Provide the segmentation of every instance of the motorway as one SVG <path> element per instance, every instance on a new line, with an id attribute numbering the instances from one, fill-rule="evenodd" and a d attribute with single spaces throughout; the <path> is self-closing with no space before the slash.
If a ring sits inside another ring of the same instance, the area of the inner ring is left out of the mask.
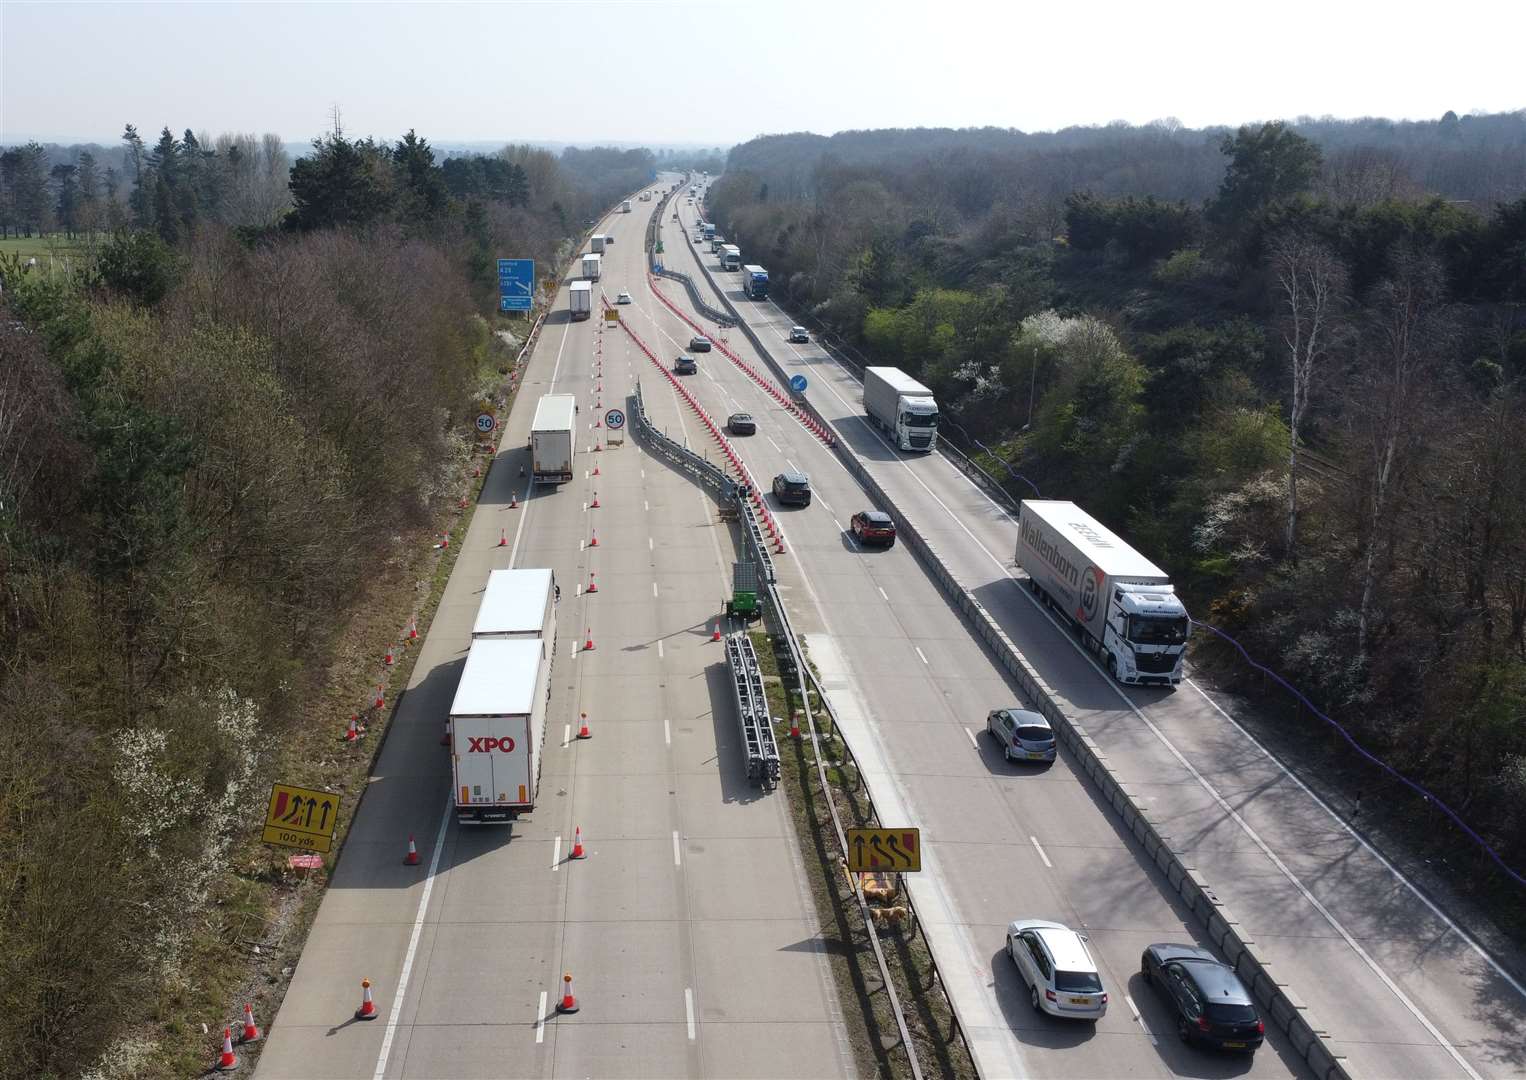
<path id="1" fill-rule="evenodd" d="M 788 316 L 773 303 L 747 301 L 711 254 L 700 254 L 667 219 L 665 264 L 702 280 L 701 259 L 784 369 L 809 377 L 811 403 L 1041 674 L 1133 793 L 1145 802 L 1275 967 L 1316 1016 L 1358 1077 L 1505 1077 L 1526 1075 L 1526 992 L 1232 720 L 1205 688 L 1191 680 L 1177 691 L 1120 687 L 1033 601 L 1013 563 L 1016 522 L 941 455 L 905 455 L 892 450 L 865 421 L 857 377 L 818 348 L 787 344 Z M 1018 915 L 1040 915 L 1087 926 L 1105 958 L 1107 979 L 1141 1009 L 1143 1025 L 1158 1032 L 1165 1021 L 1134 972 L 1140 941 L 1197 933 L 1086 785 L 1078 782 L 1064 762 L 1043 774 L 1009 768 L 973 737 L 988 709 L 1011 696 L 914 560 L 904 552 L 856 553 L 839 528 L 865 501 L 836 459 L 788 418 L 777 414 L 749 446 L 749 465 L 762 480 L 788 462 L 809 471 L 819 505 L 784 516 L 804 581 L 789 603 L 840 710 L 858 716 L 885 768 L 875 799 L 898 798 L 912 824 L 921 824 L 936 872 L 915 882 L 919 907 L 948 914 L 954 929 L 938 946 L 941 965 L 964 968 L 969 980 L 951 979 L 966 1024 L 995 1033 L 994 1021 L 1008 1021 L 1012 1045 L 1004 1059 L 996 1038 L 974 1039 L 986 1076 L 1005 1075 L 1014 1064 L 1041 1074 L 1098 1075 L 1203 1074 L 1226 1066 L 1183 1051 L 1164 1037 L 1152 1043 L 1117 1000 L 1095 1039 L 1043 1024 L 1012 1005 L 1016 983 L 1000 962 L 998 924 Z M 707 364 L 720 404 L 733 398 L 761 415 L 767 401 L 722 357 Z M 1257 1059 L 1254 1071 L 1300 1067 L 1273 1042 Z M 766 370 L 747 338 L 733 329 L 727 344 L 756 368 Z M 684 228 L 696 221 L 696 207 L 680 205 Z M 682 305 L 681 288 L 662 283 Z"/>
<path id="2" fill-rule="evenodd" d="M 257 1068 L 261 1078 L 852 1076 L 855 1067 L 783 792 L 764 793 L 746 782 L 723 647 L 710 641 L 733 561 L 730 535 L 710 497 L 627 441 L 597 453 L 585 452 L 608 432 L 591 428 L 595 403 L 623 407 L 639 374 L 652 417 L 679 437 L 699 430 L 671 389 L 619 332 L 568 319 L 565 286 L 542 333 L 454 569 L 279 1012 L 270 1026 Z M 450 757 L 439 741 L 487 573 L 506 565 L 552 567 L 562 588 L 540 800 L 536 810 L 511 826 L 458 827 L 450 810 Z M 578 457 L 579 478 L 557 490 L 530 491 L 519 475 L 536 400 L 552 390 L 577 394 L 585 440 Z M 643 234 L 652 202 L 600 223 L 619 239 L 605 259 L 605 289 L 639 288 L 644 279 Z M 581 1011 L 565 1017 L 555 1013 L 564 971 L 572 974 Z M 379 1019 L 354 1021 L 364 977 L 373 981 Z M 416 836 L 423 865 L 402 864 L 409 834 Z M 580 827 L 588 858 L 569 861 L 574 829 Z M 593 738 L 579 742 L 571 732 L 586 710 Z"/>

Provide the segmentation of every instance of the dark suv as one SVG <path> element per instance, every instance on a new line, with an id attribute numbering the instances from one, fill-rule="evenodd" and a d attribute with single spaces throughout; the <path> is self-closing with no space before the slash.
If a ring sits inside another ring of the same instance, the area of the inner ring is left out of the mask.
<path id="1" fill-rule="evenodd" d="M 711 352 L 712 344 L 709 338 L 703 335 L 699 335 L 691 338 L 689 345 L 692 352 Z"/>
<path id="2" fill-rule="evenodd" d="M 772 488 L 776 500 L 783 505 L 810 506 L 811 492 L 808 478 L 805 473 L 791 471 L 778 474 L 774 478 Z"/>
<path id="3" fill-rule="evenodd" d="M 685 355 L 681 355 L 676 358 L 673 369 L 675 373 L 680 375 L 697 374 L 697 361 L 691 356 Z"/>

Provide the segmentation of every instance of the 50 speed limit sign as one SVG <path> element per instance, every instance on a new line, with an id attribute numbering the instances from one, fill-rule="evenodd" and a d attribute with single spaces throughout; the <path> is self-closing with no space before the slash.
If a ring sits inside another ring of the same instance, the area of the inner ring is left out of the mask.
<path id="1" fill-rule="evenodd" d="M 489 434 L 496 429 L 496 418 L 492 412 L 482 412 L 476 417 L 475 424 L 477 430 L 483 434 Z"/>

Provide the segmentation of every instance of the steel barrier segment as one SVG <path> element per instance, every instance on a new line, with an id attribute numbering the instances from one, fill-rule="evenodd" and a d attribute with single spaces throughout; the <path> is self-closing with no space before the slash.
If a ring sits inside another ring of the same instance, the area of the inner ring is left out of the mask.
<path id="1" fill-rule="evenodd" d="M 733 688 L 747 760 L 747 774 L 750 781 L 770 789 L 777 785 L 780 775 L 780 762 L 759 663 L 754 646 L 746 630 L 730 634 L 726 639 L 727 658 L 733 679 Z"/>

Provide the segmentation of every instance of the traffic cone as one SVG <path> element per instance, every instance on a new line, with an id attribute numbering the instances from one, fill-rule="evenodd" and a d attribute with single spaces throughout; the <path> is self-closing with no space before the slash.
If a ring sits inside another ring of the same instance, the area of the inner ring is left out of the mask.
<path id="1" fill-rule="evenodd" d="M 346 742 L 353 742 L 358 740 L 359 734 L 356 717 L 352 715 L 349 721 L 346 732 L 344 737 Z"/>
<path id="2" fill-rule="evenodd" d="M 569 855 L 569 859 L 584 859 L 586 855 L 581 838 L 581 834 L 580 827 L 575 827 L 575 835 L 573 848 Z"/>
<path id="3" fill-rule="evenodd" d="M 798 714 L 792 711 L 790 733 L 790 738 L 798 740 L 801 736 L 801 730 L 799 726 Z"/>
<path id="4" fill-rule="evenodd" d="M 511 500 L 509 506 L 510 509 L 517 509 L 519 505 L 517 501 L 517 493 L 511 491 Z"/>
<path id="5" fill-rule="evenodd" d="M 370 979 L 362 979 L 363 996 L 362 1003 L 354 1015 L 357 1020 L 372 1020 L 377 1018 L 378 1014 L 372 996 Z"/>
<path id="6" fill-rule="evenodd" d="M 506 533 L 502 528 L 500 531 L 500 540 L 497 546 L 501 548 L 507 546 Z"/>
<path id="7" fill-rule="evenodd" d="M 594 547 L 598 546 L 596 531 L 592 531 L 589 546 Z"/>
<path id="8" fill-rule="evenodd" d="M 473 474 L 473 478 L 480 478 L 481 472 L 480 464 L 474 464 Z"/>
<path id="9" fill-rule="evenodd" d="M 591 738 L 591 734 L 588 723 L 587 715 L 586 711 L 581 713 L 581 723 L 577 738 L 582 739 L 587 739 Z"/>
<path id="10" fill-rule="evenodd" d="M 593 651 L 595 646 L 591 636 L 591 628 L 588 628 L 584 647 L 584 651 Z"/>
<path id="11" fill-rule="evenodd" d="M 572 977 L 570 973 L 565 973 L 563 977 L 564 985 L 564 992 L 557 1006 L 557 1012 L 564 1014 L 576 1013 L 580 1008 L 573 993 L 572 982 Z"/>
<path id="12" fill-rule="evenodd" d="M 418 638 L 418 633 L 416 627 L 416 619 L 411 617 L 407 637 L 410 642 Z"/>
<path id="13" fill-rule="evenodd" d="M 469 505 L 468 500 L 465 496 L 462 496 L 459 501 L 458 505 L 460 509 L 465 509 Z"/>
<path id="14" fill-rule="evenodd" d="M 595 428 L 599 428 L 603 426 L 602 425 L 600 420 L 597 416 L 592 426 Z"/>
<path id="15" fill-rule="evenodd" d="M 449 549 L 450 541 L 449 532 L 442 534 L 442 539 L 439 547 L 442 549 Z"/>
<path id="16" fill-rule="evenodd" d="M 261 1033 L 254 1021 L 251 1005 L 246 1003 L 244 1010 L 243 1032 L 239 1040 L 240 1044 L 246 1044 L 261 1039 Z"/>
<path id="17" fill-rule="evenodd" d="M 600 472 L 599 468 L 597 464 L 595 464 L 592 474 L 594 476 L 599 476 Z"/>
<path id="18" fill-rule="evenodd" d="M 593 594 L 598 592 L 598 588 L 596 582 L 596 576 L 594 572 L 590 570 L 590 582 L 586 593 Z"/>
<path id="19" fill-rule="evenodd" d="M 718 642 L 722 640 L 721 630 L 720 629 L 719 620 L 716 621 L 711 640 L 713 642 Z"/>
<path id="20" fill-rule="evenodd" d="M 600 508 L 600 504 L 596 490 L 593 495 L 593 499 L 590 505 L 590 508 Z"/>
<path id="21" fill-rule="evenodd" d="M 386 666 L 393 666 L 395 661 L 393 648 L 389 644 L 385 655 L 384 662 Z"/>
<path id="22" fill-rule="evenodd" d="M 239 1068 L 239 1061 L 233 1050 L 231 1035 L 231 1028 L 225 1027 L 222 1050 L 215 1068 L 216 1071 L 230 1071 Z"/>
<path id="23" fill-rule="evenodd" d="M 415 843 L 414 836 L 410 834 L 408 842 L 408 849 L 404 861 L 405 865 L 414 866 L 419 865 L 419 857 Z"/>
<path id="24" fill-rule="evenodd" d="M 602 452 L 602 446 L 600 443 L 596 442 L 594 449 L 595 452 Z"/>
<path id="25" fill-rule="evenodd" d="M 374 707 L 379 710 L 384 708 L 385 702 L 383 685 L 379 683 L 374 702 Z"/>

